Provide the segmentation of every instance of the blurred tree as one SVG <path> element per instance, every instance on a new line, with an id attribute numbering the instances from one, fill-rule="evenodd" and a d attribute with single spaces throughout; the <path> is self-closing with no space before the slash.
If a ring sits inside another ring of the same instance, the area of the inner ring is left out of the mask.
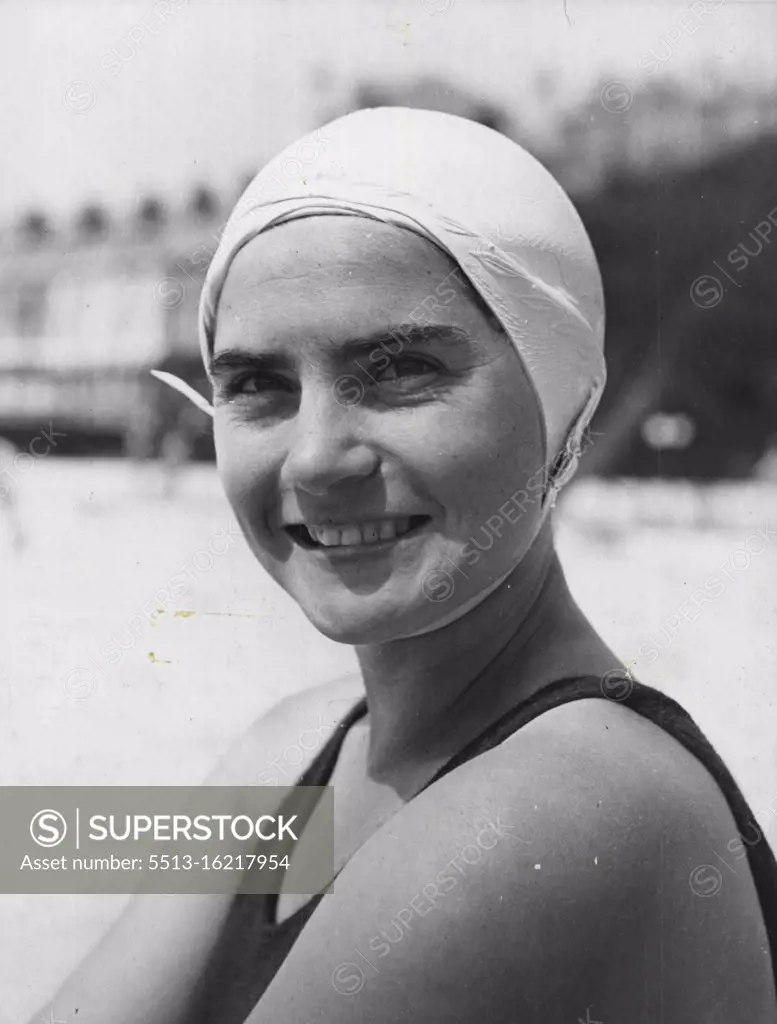
<path id="1" fill-rule="evenodd" d="M 217 193 L 209 187 L 200 185 L 194 188 L 190 197 L 188 205 L 189 212 L 196 224 L 201 225 L 213 221 L 219 214 L 221 210 L 221 204 Z"/>
<path id="2" fill-rule="evenodd" d="M 599 191 L 578 199 L 577 206 L 593 240 L 605 283 L 609 385 L 593 428 L 601 434 L 583 464 L 583 472 L 611 474 L 679 475 L 702 478 L 749 475 L 763 453 L 767 437 L 777 429 L 777 313 L 773 284 L 777 263 L 777 196 L 772 169 L 777 162 L 777 137 L 765 135 L 704 163 L 678 168 L 654 167 L 651 174 L 624 168 Z M 646 415 L 662 408 L 685 412 L 696 421 L 697 435 L 689 449 L 668 453 L 651 451 L 637 433 Z"/>
<path id="3" fill-rule="evenodd" d="M 80 211 L 76 219 L 76 232 L 79 239 L 86 242 L 93 242 L 106 238 L 109 232 L 110 222 L 108 215 L 104 209 L 96 204 L 89 204 Z"/>
<path id="4" fill-rule="evenodd" d="M 167 212 L 164 204 L 160 199 L 150 196 L 145 198 L 139 203 L 136 215 L 136 222 L 141 235 L 148 237 L 154 237 L 162 230 L 167 220 Z"/>
<path id="5" fill-rule="evenodd" d="M 18 237 L 23 244 L 38 245 L 50 241 L 53 236 L 53 227 L 45 213 L 38 211 L 30 211 L 21 217 L 18 226 Z"/>
<path id="6" fill-rule="evenodd" d="M 402 86 L 376 82 L 364 82 L 357 84 L 350 109 L 357 109 L 390 105 L 401 105 L 412 108 L 431 109 L 469 118 L 508 135 L 512 121 L 505 110 L 498 104 L 487 98 L 476 96 L 454 85 L 434 76 L 427 76 Z"/>

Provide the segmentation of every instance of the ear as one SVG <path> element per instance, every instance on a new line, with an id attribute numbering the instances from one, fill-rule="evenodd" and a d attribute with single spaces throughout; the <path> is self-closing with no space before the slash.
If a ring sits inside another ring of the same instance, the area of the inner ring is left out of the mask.
<path id="1" fill-rule="evenodd" d="M 198 408 L 212 418 L 214 415 L 214 410 L 212 406 L 203 396 L 187 383 L 175 375 L 165 371 L 151 370 L 150 373 L 159 380 L 176 390 L 187 398 Z"/>
<path id="2" fill-rule="evenodd" d="M 550 470 L 545 501 L 552 508 L 561 489 L 569 482 L 576 472 L 580 458 L 586 446 L 586 431 L 601 396 L 602 387 L 595 387 L 576 421 L 571 427 L 561 451 L 556 458 Z"/>

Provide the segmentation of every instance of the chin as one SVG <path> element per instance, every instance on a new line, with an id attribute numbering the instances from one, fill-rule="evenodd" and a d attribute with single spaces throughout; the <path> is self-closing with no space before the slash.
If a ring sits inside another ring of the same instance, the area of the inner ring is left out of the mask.
<path id="1" fill-rule="evenodd" d="M 434 625 L 435 617 L 442 618 L 442 612 L 436 617 L 433 609 L 425 608 L 408 609 L 407 605 L 399 607 L 393 602 L 379 607 L 361 597 L 357 605 L 351 602 L 324 602 L 317 608 L 310 608 L 308 602 L 299 602 L 301 609 L 314 627 L 331 641 L 353 646 L 363 646 L 390 642 Z"/>

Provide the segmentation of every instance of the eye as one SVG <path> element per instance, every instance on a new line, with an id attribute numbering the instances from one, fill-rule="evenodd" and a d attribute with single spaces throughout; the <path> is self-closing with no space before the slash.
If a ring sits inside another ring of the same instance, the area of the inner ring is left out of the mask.
<path id="1" fill-rule="evenodd" d="M 290 383 L 281 378 L 251 372 L 239 375 L 218 385 L 218 390 L 221 396 L 227 399 L 265 395 L 271 396 L 281 392 L 287 392 L 291 391 Z"/>
<path id="2" fill-rule="evenodd" d="M 231 383 L 229 390 L 233 394 L 258 394 L 272 388 L 274 383 L 266 378 L 262 378 L 255 375 L 249 375 Z"/>
<path id="3" fill-rule="evenodd" d="M 392 358 L 386 368 L 375 374 L 376 379 L 384 383 L 417 382 L 417 378 L 433 375 L 439 372 L 439 366 L 426 357 L 406 355 Z"/>

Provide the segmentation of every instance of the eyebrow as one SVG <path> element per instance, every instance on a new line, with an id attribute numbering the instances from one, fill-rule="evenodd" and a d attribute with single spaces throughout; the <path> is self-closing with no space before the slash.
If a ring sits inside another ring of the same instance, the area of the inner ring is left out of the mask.
<path id="1" fill-rule="evenodd" d="M 370 353 L 383 346 L 392 355 L 399 355 L 405 348 L 441 340 L 447 341 L 459 346 L 472 343 L 469 334 L 459 327 L 448 324 L 399 324 L 361 337 L 339 342 L 330 341 L 331 349 L 345 362 Z M 214 377 L 237 370 L 251 369 L 262 372 L 282 370 L 290 371 L 295 363 L 288 354 L 279 352 L 257 353 L 237 347 L 225 350 L 212 358 L 209 367 L 209 374 Z"/>

